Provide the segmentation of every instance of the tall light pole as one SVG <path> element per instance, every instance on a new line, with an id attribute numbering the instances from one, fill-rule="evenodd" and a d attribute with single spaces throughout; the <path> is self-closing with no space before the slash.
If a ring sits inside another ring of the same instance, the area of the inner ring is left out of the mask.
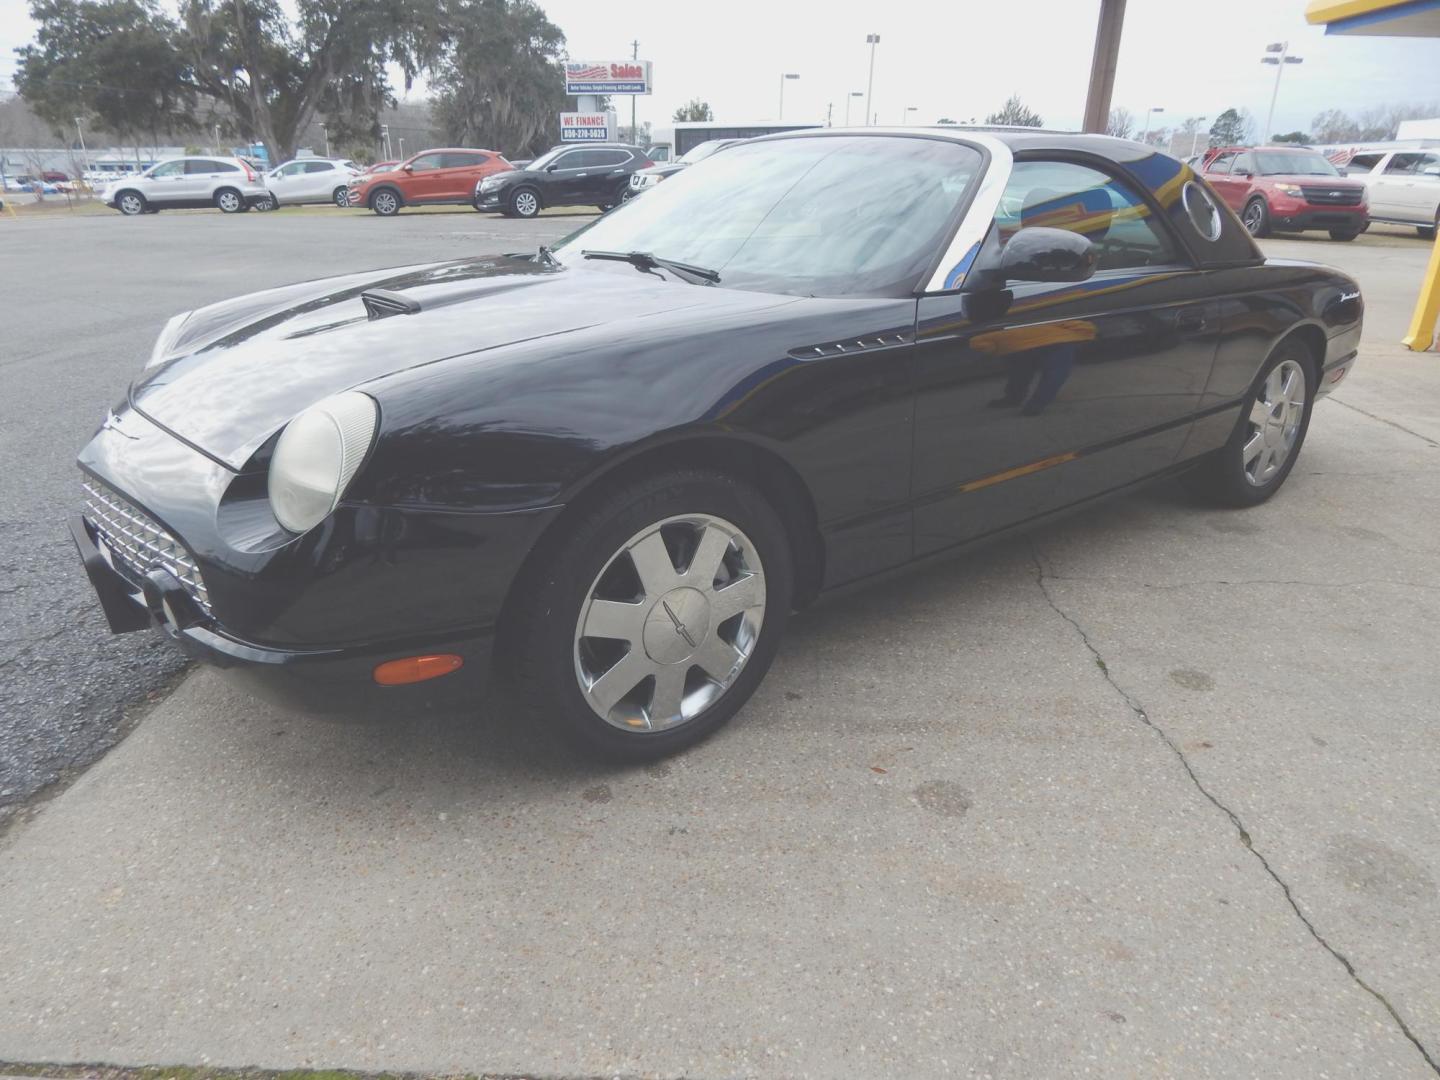
<path id="1" fill-rule="evenodd" d="M 1150 124 L 1151 115 L 1155 113 L 1165 112 L 1163 107 L 1152 107 L 1146 110 L 1144 128 L 1141 141 L 1142 143 L 1147 141 L 1148 132 Z"/>
<path id="2" fill-rule="evenodd" d="M 215 144 L 214 151 L 217 155 L 221 154 L 222 150 L 220 135 L 220 125 L 217 123 L 214 127 Z"/>
<path id="3" fill-rule="evenodd" d="M 864 92 L 858 91 L 848 92 L 846 103 L 845 124 L 847 128 L 850 124 L 850 108 L 852 99 L 864 96 Z"/>
<path id="4" fill-rule="evenodd" d="M 778 119 L 783 121 L 783 103 L 785 86 L 786 80 L 798 80 L 800 74 L 794 73 L 782 73 L 780 77 L 779 110 L 779 114 Z"/>
<path id="5" fill-rule="evenodd" d="M 74 120 L 76 125 L 82 152 L 82 174 L 80 179 L 83 183 L 84 177 L 84 173 L 88 171 L 88 153 L 86 149 L 81 122 L 81 118 L 77 117 Z"/>
<path id="6" fill-rule="evenodd" d="M 907 126 L 909 119 L 909 114 L 918 111 L 918 107 L 910 106 L 905 108 L 902 114 L 902 119 L 901 126 Z"/>
<path id="7" fill-rule="evenodd" d="M 875 56 L 875 48 L 880 40 L 879 34 L 867 34 L 866 41 L 870 48 L 869 74 L 867 83 L 866 100 L 866 110 L 867 124 L 873 123 L 874 115 L 871 108 L 871 97 L 873 90 L 873 79 Z"/>
<path id="8" fill-rule="evenodd" d="M 1269 142 L 1273 134 L 1273 119 L 1281 77 L 1286 64 L 1301 64 L 1304 58 L 1288 54 L 1288 41 L 1268 44 L 1266 48 L 1267 55 L 1261 58 L 1261 64 L 1271 64 L 1277 67 L 1275 82 L 1265 128 L 1261 135 L 1261 143 Z"/>
<path id="9" fill-rule="evenodd" d="M 328 158 L 331 156 L 331 151 L 330 140 L 328 132 L 328 124 L 322 121 L 319 126 L 321 127 L 324 134 L 325 148 L 325 157 Z"/>
<path id="10" fill-rule="evenodd" d="M 385 123 L 381 125 L 382 144 L 384 156 L 387 160 L 392 159 L 389 128 Z"/>
<path id="11" fill-rule="evenodd" d="M 400 136 L 398 140 L 399 148 L 399 156 L 402 160 L 405 158 L 404 143 L 404 138 Z"/>
<path id="12" fill-rule="evenodd" d="M 638 134 L 636 110 L 637 107 L 638 95 L 631 95 L 632 106 L 631 143 L 638 145 Z M 632 60 L 638 61 L 638 38 L 632 41 Z"/>
<path id="13" fill-rule="evenodd" d="M 1198 140 L 1202 124 L 1209 117 L 1205 116 L 1194 118 L 1196 126 L 1193 133 L 1191 153 L 1192 158 L 1196 154 L 1198 146 Z"/>

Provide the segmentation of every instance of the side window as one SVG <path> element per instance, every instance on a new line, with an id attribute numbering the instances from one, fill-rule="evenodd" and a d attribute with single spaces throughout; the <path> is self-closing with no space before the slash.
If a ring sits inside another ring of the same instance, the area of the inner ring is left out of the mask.
<path id="1" fill-rule="evenodd" d="M 1361 153 L 1353 156 L 1346 166 L 1349 171 L 1356 173 L 1367 173 L 1372 171 L 1383 157 L 1384 153 Z"/>
<path id="2" fill-rule="evenodd" d="M 304 171 L 307 173 L 317 173 L 333 171 L 335 166 L 330 162 L 318 161 L 304 162 Z"/>
<path id="3" fill-rule="evenodd" d="M 579 169 L 588 167 L 590 163 L 589 158 L 593 151 L 573 150 L 559 156 L 555 163 L 557 170 Z"/>
<path id="4" fill-rule="evenodd" d="M 1436 175 L 1436 170 L 1440 168 L 1440 154 L 1432 153 L 1428 153 L 1421 156 L 1421 160 L 1417 163 L 1417 167 L 1416 171 L 1422 175 Z"/>
<path id="5" fill-rule="evenodd" d="M 186 162 L 186 174 L 191 175 L 206 175 L 223 171 L 227 171 L 223 163 L 207 159 L 191 159 Z"/>
<path id="6" fill-rule="evenodd" d="M 477 153 L 450 153 L 445 155 L 447 168 L 476 168 L 484 165 L 488 159 L 486 155 Z"/>
<path id="7" fill-rule="evenodd" d="M 626 151 L 607 150 L 603 151 L 593 151 L 589 152 L 597 159 L 592 163 L 597 167 L 613 168 L 628 163 L 631 155 Z"/>
<path id="8" fill-rule="evenodd" d="M 411 165 L 414 172 L 428 171 L 443 168 L 443 154 L 428 154 L 415 158 Z"/>
<path id="9" fill-rule="evenodd" d="M 1170 239 L 1156 222 L 1150 207 L 1128 185 L 1099 170 L 1071 162 L 1055 161 L 1023 161 L 1015 163 L 995 220 L 1003 242 L 1022 228 L 1041 226 L 1075 231 L 1091 240 L 1095 247 L 1098 271 L 1170 264 L 1182 261 Z"/>
<path id="10" fill-rule="evenodd" d="M 1256 169 L 1256 165 L 1254 155 L 1249 152 L 1245 152 L 1238 155 L 1233 164 L 1232 169 L 1232 173 L 1238 175 L 1254 175 Z"/>
<path id="11" fill-rule="evenodd" d="M 184 174 L 186 163 L 182 160 L 177 160 L 163 163 L 155 168 L 150 174 L 153 177 L 172 177 Z"/>
<path id="12" fill-rule="evenodd" d="M 1212 160 L 1203 170 L 1207 173 L 1229 173 L 1236 156 L 1235 152 L 1227 152 L 1219 155 Z"/>

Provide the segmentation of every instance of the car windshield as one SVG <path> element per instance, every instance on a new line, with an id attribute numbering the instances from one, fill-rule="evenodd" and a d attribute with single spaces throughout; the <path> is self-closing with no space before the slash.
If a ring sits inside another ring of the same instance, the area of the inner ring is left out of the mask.
<path id="1" fill-rule="evenodd" d="M 1258 171 L 1261 175 L 1309 175 L 1340 176 L 1337 168 L 1323 155 L 1311 152 L 1264 151 L 1255 153 Z"/>
<path id="2" fill-rule="evenodd" d="M 693 164 L 710 156 L 727 144 L 729 140 L 711 140 L 697 145 L 677 160 L 677 163 Z"/>
<path id="3" fill-rule="evenodd" d="M 808 296 L 895 296 L 911 292 L 937 255 L 966 191 L 981 169 L 982 157 L 977 149 L 948 139 L 892 136 L 809 136 L 757 141 L 738 145 L 693 167 L 566 238 L 553 250 L 563 263 L 583 265 L 583 251 L 638 252 L 717 271 L 720 286 Z M 623 262 L 594 262 L 619 273 Z"/>

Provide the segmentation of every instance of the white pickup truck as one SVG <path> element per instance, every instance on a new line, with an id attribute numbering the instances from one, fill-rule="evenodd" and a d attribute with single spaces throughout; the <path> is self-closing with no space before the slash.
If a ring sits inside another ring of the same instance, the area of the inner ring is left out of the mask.
<path id="1" fill-rule="evenodd" d="M 1440 220 L 1440 148 L 1432 149 L 1364 150 L 1356 152 L 1347 163 L 1347 175 L 1363 182 L 1367 189 L 1370 221 L 1415 226 L 1421 238 L 1434 239 Z"/>

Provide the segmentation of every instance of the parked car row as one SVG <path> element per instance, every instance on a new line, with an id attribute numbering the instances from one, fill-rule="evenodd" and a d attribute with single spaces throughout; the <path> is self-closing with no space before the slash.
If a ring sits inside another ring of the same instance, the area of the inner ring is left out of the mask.
<path id="1" fill-rule="evenodd" d="M 1367 190 L 1371 220 L 1390 224 L 1413 225 L 1422 238 L 1433 239 L 1440 224 L 1440 150 L 1434 149 L 1360 151 L 1351 156 L 1346 166 L 1347 175 L 1357 178 Z"/>

